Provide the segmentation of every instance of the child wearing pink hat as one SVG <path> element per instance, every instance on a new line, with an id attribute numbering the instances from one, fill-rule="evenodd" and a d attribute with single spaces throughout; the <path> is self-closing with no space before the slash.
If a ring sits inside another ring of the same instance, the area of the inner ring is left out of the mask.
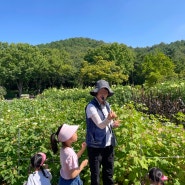
<path id="1" fill-rule="evenodd" d="M 51 182 L 52 176 L 50 172 L 49 169 L 45 169 L 44 167 L 44 163 L 46 159 L 46 154 L 41 152 L 38 153 L 31 157 L 31 165 L 34 169 L 34 172 L 29 175 L 28 180 L 25 184 L 26 185 L 51 185 L 50 180 Z"/>
<path id="2" fill-rule="evenodd" d="M 51 145 L 53 153 L 56 154 L 58 150 L 58 143 L 62 143 L 62 146 L 60 150 L 60 161 L 61 165 L 60 174 L 59 185 L 83 185 L 83 183 L 81 180 L 79 175 L 80 173 L 88 163 L 88 159 L 83 160 L 81 164 L 79 166 L 78 162 L 78 159 L 86 149 L 86 144 L 84 141 L 82 144 L 81 150 L 77 153 L 76 154 L 72 147 L 72 143 L 76 142 L 77 140 L 77 130 L 79 126 L 75 125 L 62 124 L 58 129 L 57 132 L 52 134 L 50 138 L 51 141 Z"/>
<path id="3" fill-rule="evenodd" d="M 161 170 L 161 169 L 154 167 L 150 169 L 149 172 L 148 176 L 151 183 L 150 185 L 164 185 L 164 181 L 168 180 L 168 177 L 164 175 L 162 171 Z"/>

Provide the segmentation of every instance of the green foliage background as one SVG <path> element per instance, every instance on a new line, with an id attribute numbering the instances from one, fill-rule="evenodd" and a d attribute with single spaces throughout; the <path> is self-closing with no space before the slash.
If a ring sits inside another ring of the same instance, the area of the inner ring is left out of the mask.
<path id="1" fill-rule="evenodd" d="M 26 179 L 27 181 L 30 159 L 31 156 L 40 151 L 47 153 L 47 162 L 53 176 L 52 184 L 55 185 L 58 181 L 60 166 L 59 155 L 53 155 L 50 146 L 49 140 L 51 133 L 56 132 L 57 128 L 63 123 L 76 124 L 80 125 L 78 132 L 78 142 L 73 146 L 77 151 L 85 139 L 85 107 L 88 101 L 92 98 L 89 93 L 90 88 L 84 89 L 58 89 L 52 88 L 45 91 L 34 99 L 14 99 L 11 101 L 2 100 L 0 103 L 0 163 L 0 177 L 1 183 L 15 185 L 22 184 Z M 156 166 L 160 167 L 169 178 L 169 181 L 165 184 L 172 184 L 179 185 L 185 183 L 185 178 L 184 174 L 185 170 L 184 152 L 185 148 L 184 130 L 182 125 L 177 125 L 159 116 L 150 115 L 137 111 L 134 104 L 131 100 L 133 87 L 127 86 L 113 87 L 115 95 L 109 99 L 112 109 L 116 111 L 121 122 L 121 126 L 115 131 L 119 145 L 115 149 L 115 169 L 114 178 L 116 183 L 120 185 L 132 185 L 130 184 L 139 185 L 143 180 L 147 181 L 146 176 L 147 172 L 150 167 Z M 90 173 L 87 166 L 81 174 L 85 185 L 89 185 Z M 80 160 L 87 158 L 86 152 Z M 138 93 L 138 88 L 134 90 Z"/>
<path id="2" fill-rule="evenodd" d="M 83 88 L 94 85 L 95 82 L 101 78 L 105 79 L 112 85 L 123 85 L 127 84 L 152 86 L 167 80 L 182 80 L 185 76 L 185 56 L 184 52 L 185 48 L 185 41 L 183 40 L 168 44 L 163 43 L 149 47 L 143 48 L 133 48 L 121 43 L 108 43 L 87 38 L 69 38 L 71 39 L 62 40 L 46 44 L 42 44 L 34 46 L 26 43 L 16 43 L 18 44 L 0 42 L 0 85 L 5 88 L 7 93 L 5 97 L 8 99 L 16 97 L 21 97 L 22 94 L 27 94 L 36 95 L 43 92 L 46 89 L 55 87 L 59 88 L 63 87 L 66 88 L 83 87 Z M 4 95 L 0 89 L 0 96 Z"/>

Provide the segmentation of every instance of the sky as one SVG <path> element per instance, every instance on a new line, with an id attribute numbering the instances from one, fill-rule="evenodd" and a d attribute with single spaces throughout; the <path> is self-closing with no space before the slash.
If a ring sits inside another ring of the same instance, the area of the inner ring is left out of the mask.
<path id="1" fill-rule="evenodd" d="M 110 43 L 116 42 L 122 44 L 133 47 L 148 47 L 162 43 L 169 44 L 181 40 L 185 40 L 185 0 L 1 0 L 0 5 L 0 42 L 15 43 L 27 43 L 33 45 L 44 44 L 67 39 L 80 37 L 93 39 Z"/>

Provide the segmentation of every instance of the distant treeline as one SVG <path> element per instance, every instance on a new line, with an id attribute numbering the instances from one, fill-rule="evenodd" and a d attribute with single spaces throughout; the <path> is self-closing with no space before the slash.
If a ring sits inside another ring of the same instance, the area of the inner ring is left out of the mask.
<path id="1" fill-rule="evenodd" d="M 132 48 L 124 44 L 112 43 L 108 43 L 87 38 L 72 38 L 70 39 L 62 40 L 46 44 L 42 44 L 35 46 L 24 43 L 12 44 L 0 42 L 0 83 L 1 89 L 5 89 L 7 93 L 7 97 L 10 96 L 10 92 L 13 92 L 12 96 L 20 97 L 22 93 L 27 93 L 35 95 L 42 92 L 45 89 L 53 87 L 60 88 L 86 87 L 91 86 L 99 79 L 105 79 L 109 81 L 111 85 L 115 85 L 119 84 L 123 85 L 127 84 L 152 86 L 155 84 L 168 80 L 181 79 L 185 79 L 185 41 L 183 40 L 168 44 L 162 43 L 151 47 L 139 48 Z"/>

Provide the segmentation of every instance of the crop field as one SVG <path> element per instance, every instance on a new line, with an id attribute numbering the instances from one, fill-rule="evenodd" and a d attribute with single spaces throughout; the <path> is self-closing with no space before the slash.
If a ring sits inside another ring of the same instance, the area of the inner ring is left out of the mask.
<path id="1" fill-rule="evenodd" d="M 117 87 L 112 87 L 116 94 L 108 100 L 113 110 L 117 113 L 118 117 L 121 121 L 120 127 L 114 130 L 117 137 L 118 144 L 115 149 L 114 179 L 116 184 L 121 185 L 140 185 L 143 181 L 147 181 L 146 175 L 150 167 L 156 166 L 162 169 L 169 178 L 167 184 L 172 185 L 183 185 L 185 181 L 185 134 L 184 129 L 185 117 L 183 103 L 185 100 L 185 85 L 183 83 L 177 86 L 173 85 L 162 85 L 148 91 L 140 88 L 127 86 Z M 45 152 L 47 156 L 47 163 L 53 176 L 52 184 L 56 185 L 58 181 L 60 166 L 59 155 L 53 155 L 50 146 L 50 135 L 57 130 L 58 126 L 64 123 L 80 125 L 78 132 L 78 142 L 74 144 L 74 149 L 78 150 L 85 138 L 85 106 L 92 98 L 89 92 L 91 88 L 81 89 L 58 89 L 53 88 L 45 91 L 33 99 L 14 99 L 10 101 L 0 100 L 0 184 L 9 185 L 20 185 L 27 180 L 30 170 L 30 157 L 40 151 Z M 88 185 L 90 180 L 90 172 L 87 166 L 80 176 L 85 185 Z M 167 103 L 162 105 L 166 100 L 170 101 L 170 108 L 176 107 L 175 111 L 166 113 L 164 112 L 154 112 L 154 110 L 163 110 L 161 107 L 167 107 Z M 176 104 L 180 97 L 182 101 L 181 106 Z M 88 158 L 85 152 L 80 160 Z M 160 97 L 152 102 L 153 98 Z M 158 101 L 160 101 L 160 108 L 158 106 Z M 151 107 L 155 104 L 155 108 Z"/>

